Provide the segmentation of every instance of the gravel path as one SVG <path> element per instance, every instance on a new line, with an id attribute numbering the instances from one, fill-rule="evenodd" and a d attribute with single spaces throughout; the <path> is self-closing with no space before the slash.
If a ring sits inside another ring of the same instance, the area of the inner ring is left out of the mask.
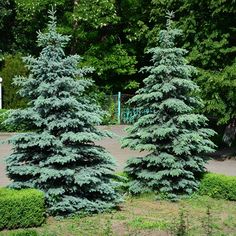
<path id="1" fill-rule="evenodd" d="M 142 156 L 146 154 L 143 152 L 141 153 L 137 151 L 132 151 L 126 148 L 121 150 L 120 145 L 120 138 L 126 134 L 124 130 L 127 126 L 119 125 L 121 126 L 117 126 L 104 126 L 100 128 L 104 129 L 109 130 L 115 134 L 115 137 L 111 139 L 107 138 L 98 143 L 103 146 L 114 156 L 117 161 L 117 171 L 122 171 L 123 168 L 127 159 L 132 157 Z M 219 173 L 232 176 L 236 176 L 236 160 L 232 160 L 218 161 L 210 160 L 206 167 L 210 172 Z M 8 184 L 9 180 L 5 174 L 5 170 L 4 157 L 11 153 L 11 146 L 7 144 L 2 144 L 0 147 L 0 186 L 4 186 Z M 0 140 L 5 140 L 13 134 L 8 134 L 0 133 Z"/>

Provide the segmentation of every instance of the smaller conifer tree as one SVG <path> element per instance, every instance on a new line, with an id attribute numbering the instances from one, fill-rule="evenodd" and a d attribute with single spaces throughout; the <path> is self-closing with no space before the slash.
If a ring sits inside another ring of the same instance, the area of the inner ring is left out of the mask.
<path id="1" fill-rule="evenodd" d="M 125 170 L 132 179 L 130 186 L 130 193 L 137 194 L 148 191 L 154 191 L 162 194 L 174 200 L 180 195 L 190 194 L 198 188 L 199 180 L 203 172 L 205 172 L 206 154 L 213 151 L 214 145 L 208 138 L 215 134 L 212 130 L 205 128 L 207 120 L 205 116 L 193 112 L 202 105 L 202 101 L 196 96 L 192 96 L 193 92 L 197 91 L 198 87 L 191 79 L 196 72 L 195 68 L 187 64 L 186 60 L 183 56 L 188 52 L 184 49 L 175 47 L 175 38 L 182 33 L 177 29 L 172 29 L 171 22 L 172 13 L 168 14 L 167 26 L 165 30 L 161 30 L 159 34 L 159 46 L 148 50 L 152 55 L 151 61 L 153 65 L 143 68 L 149 75 L 144 80 L 144 87 L 138 90 L 136 94 L 129 102 L 142 111 L 148 109 L 150 113 L 140 116 L 131 128 L 127 128 L 128 134 L 123 140 L 123 147 L 128 147 L 134 150 L 145 151 L 150 153 L 144 157 L 139 157 L 128 160 Z"/>
<path id="2" fill-rule="evenodd" d="M 7 159 L 7 173 L 12 182 L 9 186 L 16 189 L 27 188 L 36 188 L 41 190 L 45 193 L 48 212 L 53 215 L 67 215 L 82 212 L 99 212 L 116 206 L 121 200 L 120 195 L 115 191 L 116 183 L 112 181 L 115 162 L 111 156 L 103 147 L 96 145 L 95 141 L 99 140 L 109 134 L 99 130 L 95 126 L 101 122 L 102 111 L 86 95 L 87 88 L 91 85 L 91 81 L 81 78 L 92 69 L 78 69 L 78 62 L 82 59 L 77 55 L 66 57 L 63 49 L 69 40 L 69 36 L 63 36 L 56 31 L 56 20 L 54 11 L 50 11 L 50 20 L 48 26 L 48 32 L 38 34 L 38 44 L 43 48 L 38 58 L 28 57 L 24 58 L 30 73 L 29 78 L 17 78 L 16 83 L 22 86 L 20 94 L 29 100 L 29 105 L 26 109 L 16 110 L 7 121 L 15 125 L 20 124 L 26 126 L 29 132 L 16 135 L 10 141 L 13 145 L 13 152 Z M 80 76 L 80 80 L 74 79 Z"/>

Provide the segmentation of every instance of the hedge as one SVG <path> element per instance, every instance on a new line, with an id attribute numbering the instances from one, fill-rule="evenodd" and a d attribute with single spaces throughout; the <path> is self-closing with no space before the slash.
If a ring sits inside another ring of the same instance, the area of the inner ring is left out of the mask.
<path id="1" fill-rule="evenodd" d="M 205 195 L 209 196 L 213 198 L 229 200 L 236 200 L 236 176 L 227 176 L 219 174 L 212 173 L 208 173 L 206 174 L 205 174 L 200 184 L 199 191 L 197 192 L 201 195 Z"/>
<path id="2" fill-rule="evenodd" d="M 36 226 L 40 226 L 45 220 L 45 212 L 44 195 L 41 191 L 33 189 L 14 190 L 5 188 L 0 188 L 0 230 L 5 229 L 24 228 Z"/>
<path id="3" fill-rule="evenodd" d="M 1 234 L 0 232 L 0 236 L 7 236 L 5 235 L 10 236 L 39 236 L 39 234 L 34 230 L 19 230 L 18 232 L 18 230 L 13 232 L 9 231 L 8 232 L 7 234 Z"/>

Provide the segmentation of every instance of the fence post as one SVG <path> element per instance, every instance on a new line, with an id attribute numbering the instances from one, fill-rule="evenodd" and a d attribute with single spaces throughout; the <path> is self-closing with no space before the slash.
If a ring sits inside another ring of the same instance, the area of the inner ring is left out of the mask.
<path id="1" fill-rule="evenodd" d="M 120 126 L 121 122 L 121 92 L 118 92 L 118 123 Z"/>

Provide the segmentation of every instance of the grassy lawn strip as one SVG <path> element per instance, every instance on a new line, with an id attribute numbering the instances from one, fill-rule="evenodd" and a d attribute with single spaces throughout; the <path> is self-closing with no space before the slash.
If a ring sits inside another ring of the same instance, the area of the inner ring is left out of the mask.
<path id="1" fill-rule="evenodd" d="M 120 211 L 117 211 L 90 216 L 79 216 L 60 220 L 53 218 L 49 218 L 44 226 L 34 229 L 30 229 L 29 233 L 23 234 L 22 230 L 2 231 L 0 235 L 13 236 L 33 235 L 48 236 L 63 236 L 94 235 L 98 236 L 111 235 L 167 235 L 172 232 L 172 236 L 178 230 L 180 223 L 181 213 L 184 226 L 190 235 L 206 235 L 206 231 L 212 231 L 213 235 L 226 236 L 231 236 L 236 235 L 236 206 L 235 202 L 215 199 L 205 196 L 201 197 L 197 196 L 175 203 L 167 201 L 156 201 L 154 195 L 147 195 L 135 198 L 128 197 L 126 201 L 122 206 Z"/>

